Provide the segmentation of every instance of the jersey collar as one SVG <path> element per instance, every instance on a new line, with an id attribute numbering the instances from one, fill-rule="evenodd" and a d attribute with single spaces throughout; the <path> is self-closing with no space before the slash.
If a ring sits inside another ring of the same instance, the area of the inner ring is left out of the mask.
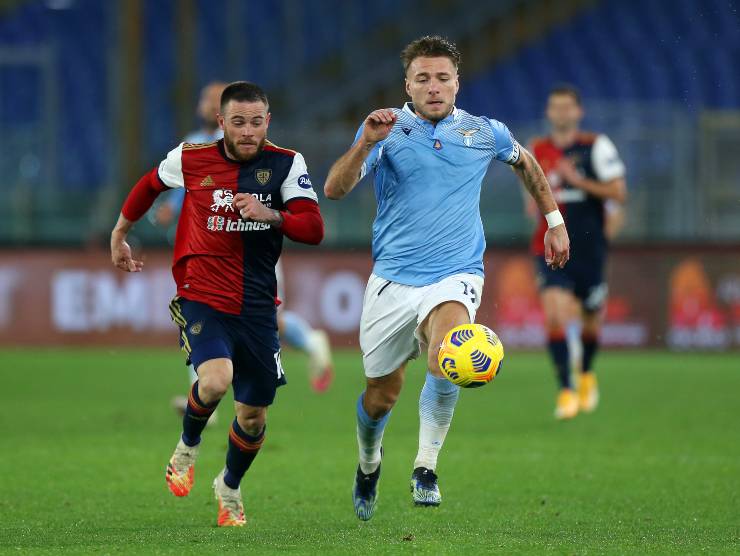
<path id="1" fill-rule="evenodd" d="M 414 107 L 412 102 L 406 102 L 403 107 L 403 111 L 407 113 L 413 117 L 422 124 L 427 125 L 433 128 L 437 126 L 424 119 L 419 117 L 415 112 Z M 453 109 L 450 114 L 438 123 L 450 123 L 454 122 L 457 118 L 458 114 L 458 110 L 454 105 Z"/>

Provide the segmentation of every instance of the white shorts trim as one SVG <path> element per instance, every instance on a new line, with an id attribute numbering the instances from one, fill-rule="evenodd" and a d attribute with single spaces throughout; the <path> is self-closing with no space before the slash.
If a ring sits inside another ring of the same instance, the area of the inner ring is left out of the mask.
<path id="1" fill-rule="evenodd" d="M 419 287 L 404 285 L 386 280 L 374 274 L 370 276 L 365 293 L 360 328 L 360 344 L 363 354 L 363 361 L 366 377 L 377 378 L 390 374 L 407 361 L 418 357 L 421 344 L 426 343 L 420 328 L 432 310 L 443 302 L 456 301 L 465 306 L 472 323 L 480 305 L 484 279 L 477 275 L 463 273 L 450 276 L 436 283 Z"/>

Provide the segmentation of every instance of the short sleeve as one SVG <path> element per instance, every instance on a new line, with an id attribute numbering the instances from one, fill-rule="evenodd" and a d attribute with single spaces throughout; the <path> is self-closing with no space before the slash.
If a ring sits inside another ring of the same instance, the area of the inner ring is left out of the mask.
<path id="1" fill-rule="evenodd" d="M 495 151 L 494 158 L 507 164 L 512 165 L 517 163 L 520 157 L 521 149 L 519 144 L 515 139 L 506 125 L 494 119 L 490 119 L 494 139 Z"/>
<path id="2" fill-rule="evenodd" d="M 281 195 L 283 203 L 287 203 L 291 200 L 299 198 L 312 200 L 318 202 L 317 193 L 313 189 L 311 181 L 304 158 L 300 153 L 295 153 L 292 165 L 288 175 L 281 185 Z"/>
<path id="3" fill-rule="evenodd" d="M 360 175 L 360 179 L 365 177 L 369 171 L 374 170 L 382 154 L 383 145 L 384 141 L 381 141 L 374 146 L 363 163 Z M 357 143 L 361 136 L 364 128 L 364 123 L 359 127 L 352 145 Z"/>
<path id="4" fill-rule="evenodd" d="M 161 182 L 166 186 L 170 188 L 180 188 L 184 187 L 184 179 L 182 169 L 182 153 L 183 143 L 168 153 L 167 158 L 160 163 L 158 169 L 158 176 Z"/>
<path id="5" fill-rule="evenodd" d="M 602 134 L 597 136 L 592 149 L 592 165 L 596 176 L 599 181 L 608 181 L 625 176 L 625 167 L 614 144 L 607 136 Z"/>

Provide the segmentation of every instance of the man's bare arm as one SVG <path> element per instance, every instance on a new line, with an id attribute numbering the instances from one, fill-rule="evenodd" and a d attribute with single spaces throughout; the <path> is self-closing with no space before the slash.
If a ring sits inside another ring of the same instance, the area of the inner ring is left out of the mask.
<path id="1" fill-rule="evenodd" d="M 526 149 L 522 148 L 519 160 L 513 165 L 513 169 L 543 215 L 547 214 L 558 209 L 548 182 L 540 166 L 534 157 Z"/>
<path id="2" fill-rule="evenodd" d="M 558 164 L 558 171 L 564 180 L 574 187 L 582 190 L 589 194 L 597 197 L 601 199 L 612 199 L 620 203 L 625 203 L 627 196 L 627 191 L 625 179 L 620 177 L 604 181 L 593 180 L 586 177 L 580 173 L 569 159 L 563 157 Z"/>
<path id="3" fill-rule="evenodd" d="M 374 147 L 388 136 L 397 119 L 397 117 L 391 109 L 382 109 L 373 111 L 365 120 L 362 134 L 352 147 L 341 157 L 337 160 L 331 168 L 324 187 L 324 192 L 327 198 L 334 200 L 341 199 L 351 191 L 359 181 L 363 164 Z"/>
<path id="4" fill-rule="evenodd" d="M 343 155 L 333 164 L 328 174 L 324 188 L 324 192 L 327 198 L 334 200 L 338 200 L 344 197 L 356 186 L 360 179 L 362 166 L 375 144 L 366 142 L 360 139 Z"/>
<path id="5" fill-rule="evenodd" d="M 620 203 L 625 203 L 627 196 L 627 190 L 624 178 L 617 178 L 607 181 L 602 182 L 585 178 L 581 178 L 575 183 L 569 182 L 576 187 L 596 197 L 603 199 L 612 199 Z"/>
<path id="6" fill-rule="evenodd" d="M 546 262 L 553 268 L 563 268 L 569 257 L 569 238 L 548 182 L 540 166 L 536 160 L 527 150 L 522 148 L 519 160 L 513 165 L 513 169 L 543 215 L 549 215 L 553 213 L 560 218 L 560 224 L 551 226 L 546 232 L 544 241 Z"/>

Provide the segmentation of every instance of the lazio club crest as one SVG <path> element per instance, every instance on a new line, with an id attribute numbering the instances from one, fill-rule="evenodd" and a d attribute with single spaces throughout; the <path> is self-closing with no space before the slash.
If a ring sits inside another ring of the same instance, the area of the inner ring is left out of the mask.
<path id="1" fill-rule="evenodd" d="M 476 128 L 468 130 L 462 129 L 455 130 L 463 136 L 464 144 L 469 147 L 472 145 L 473 135 L 478 132 L 481 128 Z"/>
<path id="2" fill-rule="evenodd" d="M 263 186 L 265 185 L 270 181 L 272 173 L 272 169 L 257 169 L 255 172 L 255 178 L 258 183 Z"/>

